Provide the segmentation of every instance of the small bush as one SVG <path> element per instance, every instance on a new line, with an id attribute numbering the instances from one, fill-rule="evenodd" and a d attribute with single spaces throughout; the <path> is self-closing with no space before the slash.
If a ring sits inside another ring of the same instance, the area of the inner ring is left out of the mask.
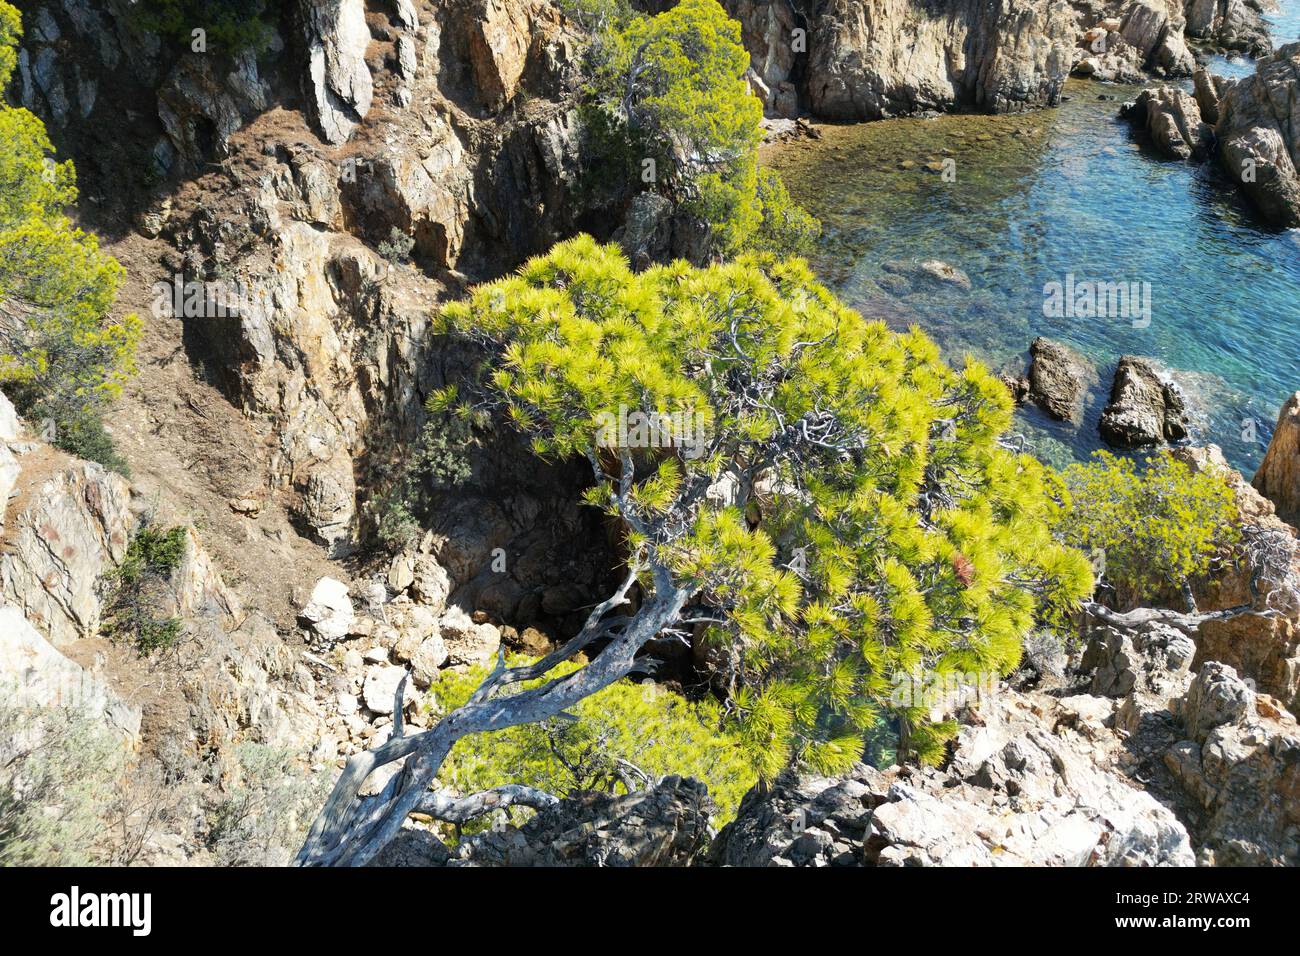
<path id="1" fill-rule="evenodd" d="M 424 425 L 416 442 L 397 466 L 390 466 L 389 473 L 380 475 L 379 484 L 387 487 L 372 503 L 371 510 L 378 538 L 388 549 L 399 550 L 418 536 L 435 494 L 463 485 L 472 475 L 467 449 L 473 440 L 472 426 L 466 418 L 450 414 L 435 413 Z"/>
<path id="2" fill-rule="evenodd" d="M 507 783 L 525 784 L 561 796 L 588 790 L 627 792 L 627 782 L 640 780 L 639 773 L 655 779 L 670 774 L 694 777 L 706 783 L 717 810 L 718 826 L 733 818 L 740 800 L 758 779 L 735 737 L 720 729 L 722 715 L 712 700 L 696 704 L 658 685 L 621 681 L 582 701 L 569 711 L 577 720 L 557 719 L 464 738 L 455 745 L 439 776 L 444 784 L 465 795 Z M 484 675 L 482 670 L 465 674 L 445 671 L 429 689 L 436 711 L 444 714 L 465 703 Z M 558 668 L 551 677 L 577 669 L 574 663 Z"/>
<path id="3" fill-rule="evenodd" d="M 397 228 L 393 227 L 387 240 L 381 242 L 377 248 L 378 254 L 390 263 L 399 264 L 405 264 L 411 262 L 411 255 L 415 245 L 415 239 Z"/>
<path id="4" fill-rule="evenodd" d="M 237 778 L 207 812 L 206 842 L 218 866 L 283 866 L 289 863 L 328 788 L 328 775 L 313 776 L 305 774 L 294 766 L 291 751 L 245 742 L 236 748 Z"/>
<path id="5" fill-rule="evenodd" d="M 1133 460 L 1099 452 L 1091 463 L 1071 465 L 1063 474 L 1071 503 L 1064 512 L 1059 534 L 1066 544 L 1104 559 L 1103 578 L 1113 585 L 1129 587 L 1140 594 L 1180 587 L 1191 577 L 1207 572 L 1215 556 L 1238 540 L 1237 511 L 1232 492 L 1222 476 L 1211 471 L 1197 472 L 1165 452 L 1154 456 L 1140 469 Z"/>
<path id="6" fill-rule="evenodd" d="M 234 54 L 249 50 L 259 54 L 266 50 L 272 39 L 276 22 L 281 14 L 282 0 L 133 0 L 130 15 L 132 22 L 138 29 L 156 34 L 189 48 L 193 30 L 200 28 L 206 31 L 210 50 Z"/>
<path id="7" fill-rule="evenodd" d="M 145 526 L 133 539 L 121 564 L 108 576 L 114 590 L 107 604 L 104 628 L 106 633 L 116 638 L 134 643 L 140 653 L 145 654 L 171 647 L 182 634 L 182 623 L 179 618 L 159 614 L 159 609 L 171 600 L 168 582 L 183 558 L 187 537 L 186 528 L 178 527 L 164 531 Z"/>
<path id="8" fill-rule="evenodd" d="M 73 711 L 15 706 L 6 694 L 0 700 L 0 866 L 82 866 L 105 861 L 108 836 L 107 818 L 116 795 L 116 782 L 124 770 L 124 750 L 120 741 L 88 718 Z"/>

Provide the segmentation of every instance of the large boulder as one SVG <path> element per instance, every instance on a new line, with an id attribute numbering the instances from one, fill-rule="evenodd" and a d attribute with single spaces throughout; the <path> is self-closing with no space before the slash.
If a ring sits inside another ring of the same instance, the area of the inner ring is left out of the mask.
<path id="1" fill-rule="evenodd" d="M 1123 448 L 1146 446 L 1182 440 L 1188 436 L 1187 408 L 1181 389 L 1171 378 L 1158 372 L 1150 361 L 1132 356 L 1122 356 L 1117 366 L 1110 395 L 1110 402 L 1102 412 L 1099 423 L 1100 436 L 1109 444 Z"/>
<path id="2" fill-rule="evenodd" d="M 1156 149 L 1169 158 L 1183 160 L 1198 159 L 1208 154 L 1213 142 L 1213 130 L 1203 121 L 1197 99 L 1183 90 L 1171 87 L 1142 90 L 1135 102 L 1123 110 L 1123 114 L 1135 126 L 1145 132 Z"/>
<path id="3" fill-rule="evenodd" d="M 1054 418 L 1065 421 L 1078 421 L 1082 411 L 1083 400 L 1092 384 L 1097 380 L 1096 370 L 1082 355 L 1070 347 L 1039 336 L 1030 345 L 1031 361 L 1028 378 L 1029 396 Z"/>
<path id="4" fill-rule="evenodd" d="M 14 508 L 4 528 L 4 551 L 0 556 L 0 596 L 17 607 L 57 647 L 66 647 L 78 639 L 98 634 L 102 611 L 99 578 L 122 561 L 137 520 L 130 509 L 130 490 L 126 480 L 96 464 L 80 462 L 69 464 L 57 453 L 43 447 L 30 453 L 34 463 L 19 479 L 22 501 Z"/>
<path id="5" fill-rule="evenodd" d="M 48 708 L 65 708 L 77 711 L 99 722 L 132 744 L 138 740 L 142 715 L 140 707 L 128 703 L 112 690 L 102 678 L 87 670 L 61 653 L 40 634 L 15 606 L 0 602 L 0 689 L 7 704 Z"/>
<path id="6" fill-rule="evenodd" d="M 1300 95 L 1296 92 L 1300 77 L 1300 43 L 1291 43 L 1257 62 L 1255 72 L 1224 91 L 1219 104 L 1220 114 L 1215 130 L 1219 145 L 1219 157 L 1228 175 L 1237 182 L 1263 216 L 1276 224 L 1291 227 L 1300 226 L 1300 180 L 1296 175 L 1300 160 Z"/>
<path id="7" fill-rule="evenodd" d="M 1189 737 L 1171 748 L 1164 759 L 1169 770 L 1204 811 L 1205 817 L 1198 833 L 1202 863 L 1227 866 L 1260 865 L 1300 866 L 1300 730 L 1294 717 L 1260 695 L 1228 666 L 1212 661 L 1202 668 L 1181 703 L 1181 715 Z"/>

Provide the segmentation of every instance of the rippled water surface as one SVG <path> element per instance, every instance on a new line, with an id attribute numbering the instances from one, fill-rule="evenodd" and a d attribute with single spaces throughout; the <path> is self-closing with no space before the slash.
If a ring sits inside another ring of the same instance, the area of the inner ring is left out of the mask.
<path id="1" fill-rule="evenodd" d="M 824 279 L 852 305 L 901 327 L 915 321 L 936 338 L 952 361 L 971 353 L 995 367 L 1022 363 L 1027 344 L 1038 334 L 1066 341 L 1090 356 L 1100 371 L 1081 429 L 1066 428 L 1031 409 L 1021 423 L 1037 453 L 1057 462 L 1083 457 L 1099 445 L 1095 428 L 1116 358 L 1122 354 L 1152 355 L 1183 380 L 1201 413 L 1194 438 L 1219 443 L 1233 462 L 1249 474 L 1261 458 L 1280 404 L 1300 383 L 1300 232 L 1271 229 L 1260 221 L 1212 167 L 1164 161 L 1137 143 L 1117 112 L 1139 89 L 1071 80 L 1065 104 L 1056 109 L 1009 117 L 953 116 L 824 128 L 824 138 L 773 148 L 765 161 L 781 170 L 794 196 L 824 221 L 825 233 L 813 262 Z M 1044 285 L 1071 274 L 1078 280 L 1150 282 L 1151 322 L 1143 329 L 1128 319 L 1051 318 L 1044 315 Z M 935 282 L 914 272 L 917 262 L 939 258 L 968 275 L 970 287 Z M 1300 1 L 1275 14 L 1278 40 L 1300 34 Z M 955 183 L 925 166 L 955 160 Z"/>

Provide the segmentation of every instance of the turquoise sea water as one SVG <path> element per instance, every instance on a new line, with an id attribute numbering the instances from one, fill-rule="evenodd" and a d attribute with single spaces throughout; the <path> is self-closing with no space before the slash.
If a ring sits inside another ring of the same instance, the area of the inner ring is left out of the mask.
<path id="1" fill-rule="evenodd" d="M 1029 341 L 1041 334 L 1079 347 L 1097 366 L 1101 380 L 1092 391 L 1081 428 L 1072 429 L 1029 409 L 1020 423 L 1036 453 L 1057 463 L 1086 456 L 1100 445 L 1095 426 L 1120 354 L 1152 355 L 1187 386 L 1197 413 L 1193 439 L 1219 443 L 1232 462 L 1249 475 L 1263 455 L 1280 403 L 1300 386 L 1300 231 L 1277 230 L 1264 225 L 1213 167 L 1165 161 L 1138 144 L 1117 109 L 1139 89 L 1071 80 L 1063 106 L 1012 117 L 951 116 L 824 128 L 824 138 L 775 148 L 765 161 L 781 170 L 794 196 L 824 221 L 825 233 L 813 262 L 825 281 L 854 306 L 900 327 L 915 322 L 936 338 L 952 361 L 969 352 L 992 365 L 1021 364 Z M 1149 283 L 1152 320 L 1143 328 L 1141 319 L 1045 317 L 1044 286 L 1071 275 L 1078 280 Z M 967 274 L 970 286 L 937 283 L 915 273 L 916 263 L 938 258 Z M 1300 34 L 1300 0 L 1291 0 L 1275 17 L 1275 43 Z M 955 183 L 925 167 L 951 159 Z"/>

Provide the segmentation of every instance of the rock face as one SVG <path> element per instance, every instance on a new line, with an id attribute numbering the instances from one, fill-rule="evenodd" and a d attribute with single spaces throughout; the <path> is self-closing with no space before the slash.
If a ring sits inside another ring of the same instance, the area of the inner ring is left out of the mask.
<path id="1" fill-rule="evenodd" d="M 73 708 L 100 722 L 132 744 L 139 740 L 141 709 L 125 702 L 99 678 L 56 650 L 30 623 L 17 607 L 0 604 L 0 687 L 4 687 L 5 703 L 24 706 Z"/>
<path id="2" fill-rule="evenodd" d="M 321 135 L 331 144 L 345 143 L 369 111 L 373 98 L 373 82 L 365 57 L 371 37 L 365 18 L 365 0 L 298 0 L 308 54 L 307 100 L 311 117 Z"/>
<path id="3" fill-rule="evenodd" d="M 793 118 L 799 114 L 799 96 L 794 79 L 802 58 L 796 50 L 795 29 L 803 29 L 806 37 L 807 18 L 790 3 L 779 0 L 726 0 L 724 5 L 729 15 L 741 23 L 743 43 L 750 54 L 751 65 L 747 78 L 752 90 L 763 100 L 765 114 L 770 117 Z"/>
<path id="4" fill-rule="evenodd" d="M 1000 0 L 992 5 L 963 0 L 939 8 L 907 0 L 831 0 L 819 8 L 808 35 L 808 59 L 805 83 L 809 105 L 815 114 L 833 120 L 857 121 L 963 106 L 1000 114 L 1055 104 L 1072 63 L 1077 27 L 1069 5 L 1061 0 Z"/>
<path id="5" fill-rule="evenodd" d="M 1111 388 L 1110 402 L 1100 415 L 1099 430 L 1102 438 L 1115 447 L 1132 448 L 1182 440 L 1188 436 L 1186 406 L 1180 387 L 1169 378 L 1158 373 L 1150 362 L 1133 356 L 1123 356 L 1119 361 Z"/>
<path id="6" fill-rule="evenodd" d="M 1207 155 L 1213 144 L 1213 132 L 1209 124 L 1203 121 L 1197 99 L 1182 90 L 1170 87 L 1142 90 L 1133 106 L 1126 106 L 1122 113 L 1133 125 L 1146 133 L 1157 150 L 1169 158 L 1182 160 L 1199 159 Z"/>
<path id="7" fill-rule="evenodd" d="M 744 798 L 735 821 L 722 830 L 710 853 L 712 863 L 749 866 L 906 865 L 1192 865 L 1193 857 L 1185 828 L 1169 810 L 1100 764 L 1090 737 L 1109 734 L 1093 714 L 1109 715 L 1109 706 L 1081 708 L 1070 699 L 1058 702 L 1043 695 L 1023 695 L 999 692 L 979 726 L 964 727 L 956 742 L 953 760 L 946 771 L 891 768 L 883 772 L 862 766 L 841 778 L 782 778 L 767 795 L 754 790 Z"/>
<path id="8" fill-rule="evenodd" d="M 1250 0 L 1187 0 L 1185 5 L 1186 35 L 1204 41 L 1220 49 L 1244 51 L 1255 57 L 1267 55 L 1271 49 L 1268 27 L 1263 17 L 1263 4 Z"/>
<path id="9" fill-rule="evenodd" d="M 1265 218 L 1277 224 L 1290 227 L 1300 226 L 1300 181 L 1297 177 L 1297 165 L 1300 161 L 1300 110 L 1297 86 L 1300 81 L 1300 43 L 1293 43 L 1279 49 L 1272 56 L 1257 61 L 1255 73 L 1224 90 L 1219 106 L 1220 114 L 1216 128 L 1219 158 L 1227 174 L 1235 180 Z"/>
<path id="10" fill-rule="evenodd" d="M 1164 757 L 1167 767 L 1207 814 L 1200 863 L 1223 866 L 1300 865 L 1300 730 L 1294 717 L 1261 698 L 1228 666 L 1211 661 L 1201 669 L 1181 705 L 1181 717 L 1190 739 L 1178 742 Z"/>
<path id="11" fill-rule="evenodd" d="M 1077 421 L 1081 413 L 1083 399 L 1092 383 L 1096 382 L 1096 372 L 1084 357 L 1070 347 L 1039 336 L 1032 342 L 1030 348 L 1031 362 L 1028 375 L 1029 397 L 1055 418 L 1065 421 Z"/>
<path id="12" fill-rule="evenodd" d="M 72 463 L 47 450 L 33 453 L 43 455 L 53 471 L 42 478 L 34 461 L 24 481 L 30 484 L 25 503 L 12 510 L 3 533 L 5 552 L 0 555 L 0 596 L 19 609 L 58 648 L 98 632 L 102 608 L 97 586 L 100 575 L 123 559 L 136 521 L 130 509 L 129 487 L 124 479 L 96 464 Z"/>
<path id="13" fill-rule="evenodd" d="M 1294 531 L 1274 515 L 1274 507 L 1229 466 L 1217 447 L 1179 448 L 1171 453 L 1197 470 L 1212 469 L 1225 476 L 1233 491 L 1243 530 L 1243 545 L 1210 579 L 1192 584 L 1198 607 L 1206 611 L 1250 605 L 1272 610 L 1269 616 L 1249 614 L 1202 624 L 1198 630 L 1196 667 L 1208 661 L 1219 661 L 1233 667 L 1238 674 L 1255 681 L 1259 689 L 1279 698 L 1294 710 L 1300 703 L 1300 609 L 1290 597 L 1300 583 L 1300 549 Z"/>
<path id="14" fill-rule="evenodd" d="M 596 866 L 619 867 L 688 866 L 702 859 L 710 844 L 709 819 L 712 808 L 706 788 L 696 780 L 667 776 L 651 789 L 619 796 L 590 793 L 564 800 L 557 806 L 541 811 L 520 828 L 509 827 L 468 838 L 461 845 L 453 866 Z"/>
<path id="15" fill-rule="evenodd" d="M 1251 482 L 1254 488 L 1275 505 L 1279 516 L 1293 526 L 1300 524 L 1300 391 L 1288 398 L 1280 410 L 1277 423 L 1265 455 Z"/>

